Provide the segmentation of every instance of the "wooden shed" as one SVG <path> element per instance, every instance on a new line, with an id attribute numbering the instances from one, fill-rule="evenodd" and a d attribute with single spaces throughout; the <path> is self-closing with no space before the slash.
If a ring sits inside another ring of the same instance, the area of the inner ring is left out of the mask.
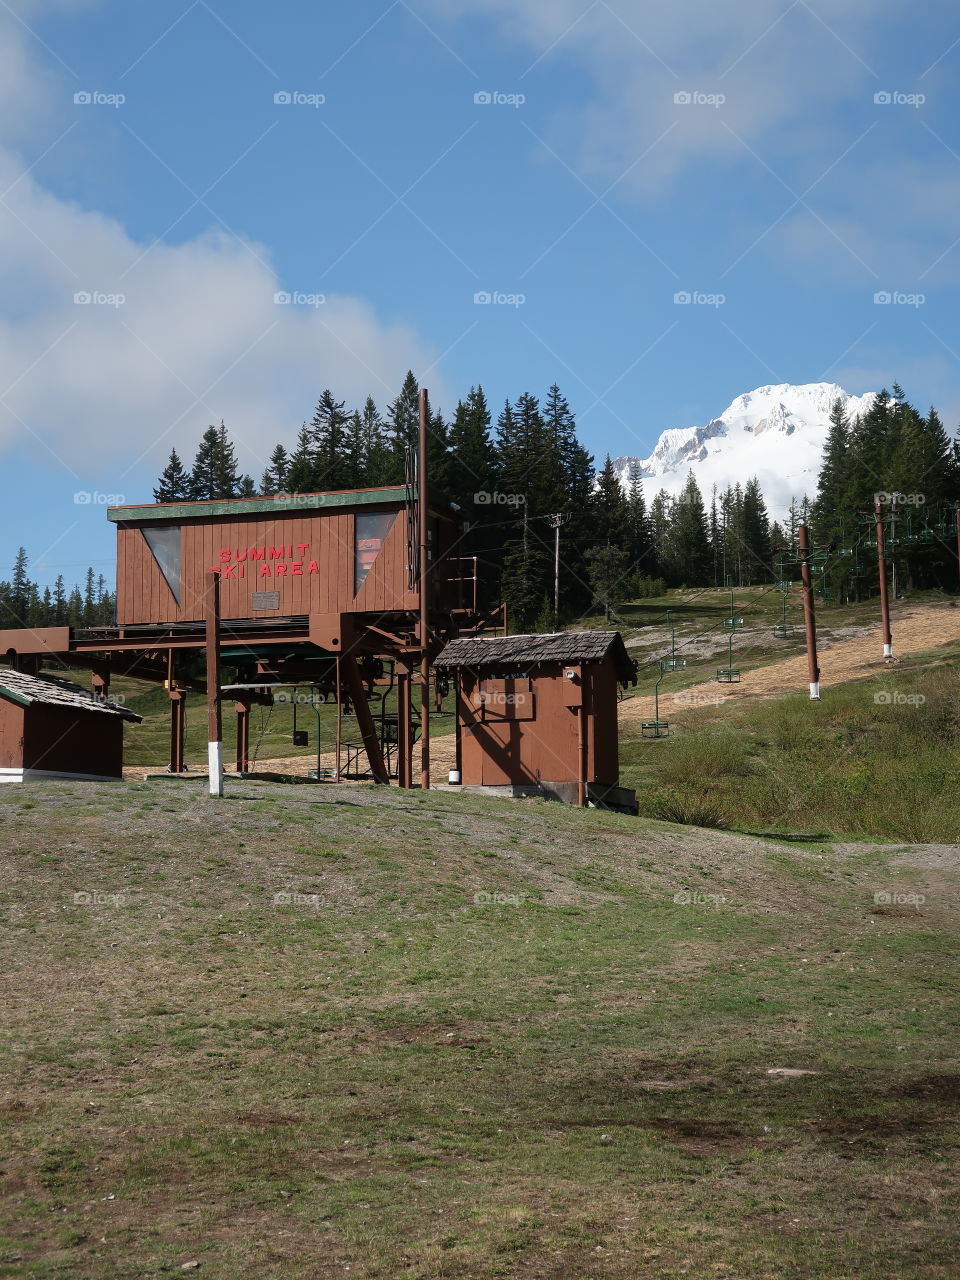
<path id="1" fill-rule="evenodd" d="M 462 786 L 508 788 L 512 794 L 539 794 L 581 805 L 596 803 L 635 812 L 635 793 L 619 787 L 617 704 L 619 686 L 636 682 L 636 665 L 629 657 L 619 632 L 595 631 L 454 640 L 435 659 L 435 669 L 454 678 L 457 697 L 457 759 Z"/>
<path id="2" fill-rule="evenodd" d="M 129 710 L 98 699 L 87 690 L 71 682 L 49 677 L 39 677 L 0 667 L 0 783 L 47 778 L 73 778 L 91 780 L 114 780 L 122 778 L 123 720 L 139 722 L 141 718 Z"/>

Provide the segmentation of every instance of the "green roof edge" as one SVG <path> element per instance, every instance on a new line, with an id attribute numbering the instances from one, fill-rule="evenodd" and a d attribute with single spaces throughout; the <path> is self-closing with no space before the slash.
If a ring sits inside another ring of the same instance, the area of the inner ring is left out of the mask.
<path id="1" fill-rule="evenodd" d="M 0 680 L 0 694 L 10 699 L 21 706 L 31 706 L 35 700 L 27 696 L 17 693 L 7 687 Z"/>
<path id="2" fill-rule="evenodd" d="M 111 507 L 107 509 L 107 519 L 115 523 L 133 523 L 164 520 L 186 520 L 217 516 L 224 516 L 270 512 L 310 511 L 406 500 L 407 491 L 404 485 L 375 489 L 325 493 L 270 496 L 247 499 L 237 499 Z M 416 497 L 416 486 L 412 491 Z"/>

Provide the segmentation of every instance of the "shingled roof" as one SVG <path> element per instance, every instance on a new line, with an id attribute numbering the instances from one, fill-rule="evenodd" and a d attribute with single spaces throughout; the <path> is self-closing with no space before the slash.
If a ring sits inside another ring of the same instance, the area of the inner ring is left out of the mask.
<path id="1" fill-rule="evenodd" d="M 23 706 L 41 704 L 65 707 L 118 716 L 131 721 L 140 722 L 142 718 L 132 711 L 98 699 L 89 691 L 69 681 L 53 677 L 36 677 L 8 668 L 0 668 L 0 697 L 6 697 Z"/>
<path id="2" fill-rule="evenodd" d="M 439 670 L 468 667 L 474 669 L 509 666 L 526 668 L 542 663 L 566 663 L 599 662 L 609 657 L 614 660 L 620 679 L 634 681 L 636 677 L 636 665 L 628 655 L 621 634 L 615 631 L 568 632 L 509 636 L 503 637 L 470 637 L 451 641 L 437 657 L 434 666 Z"/>

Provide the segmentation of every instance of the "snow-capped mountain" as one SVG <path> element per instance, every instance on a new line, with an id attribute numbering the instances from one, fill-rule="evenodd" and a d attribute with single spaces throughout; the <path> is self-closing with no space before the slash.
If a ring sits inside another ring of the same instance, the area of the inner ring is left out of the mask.
<path id="1" fill-rule="evenodd" d="M 853 396 L 834 383 L 765 385 L 736 398 L 727 409 L 704 426 L 664 430 L 648 458 L 620 457 L 613 460 L 622 483 L 627 487 L 631 462 L 639 462 L 647 501 L 661 488 L 674 495 L 680 491 L 691 468 L 707 504 L 714 484 L 721 489 L 757 476 L 772 517 L 782 518 L 793 496 L 815 495 L 821 457 L 829 426 L 829 414 L 835 401 L 840 398 L 850 419 L 868 410 L 876 393 Z"/>

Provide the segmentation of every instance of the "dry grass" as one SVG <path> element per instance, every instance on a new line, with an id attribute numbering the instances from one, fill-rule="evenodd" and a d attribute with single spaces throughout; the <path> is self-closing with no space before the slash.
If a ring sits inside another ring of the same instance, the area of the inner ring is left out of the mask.
<path id="1" fill-rule="evenodd" d="M 231 783 L 224 802 L 209 801 L 194 783 L 135 787 L 44 784 L 0 794 L 3 909 L 4 1178 L 0 1275 L 36 1278 L 161 1276 L 196 1260 L 201 1273 L 219 1277 L 539 1277 L 554 1280 L 705 1275 L 745 1280 L 955 1275 L 957 1045 L 950 1030 L 956 986 L 956 851 L 793 847 L 549 805 L 335 787 L 312 790 Z M 878 916 L 875 893 L 923 894 L 923 904 Z M 816 1071 L 796 1080 L 767 1075 L 784 1065 Z"/>

